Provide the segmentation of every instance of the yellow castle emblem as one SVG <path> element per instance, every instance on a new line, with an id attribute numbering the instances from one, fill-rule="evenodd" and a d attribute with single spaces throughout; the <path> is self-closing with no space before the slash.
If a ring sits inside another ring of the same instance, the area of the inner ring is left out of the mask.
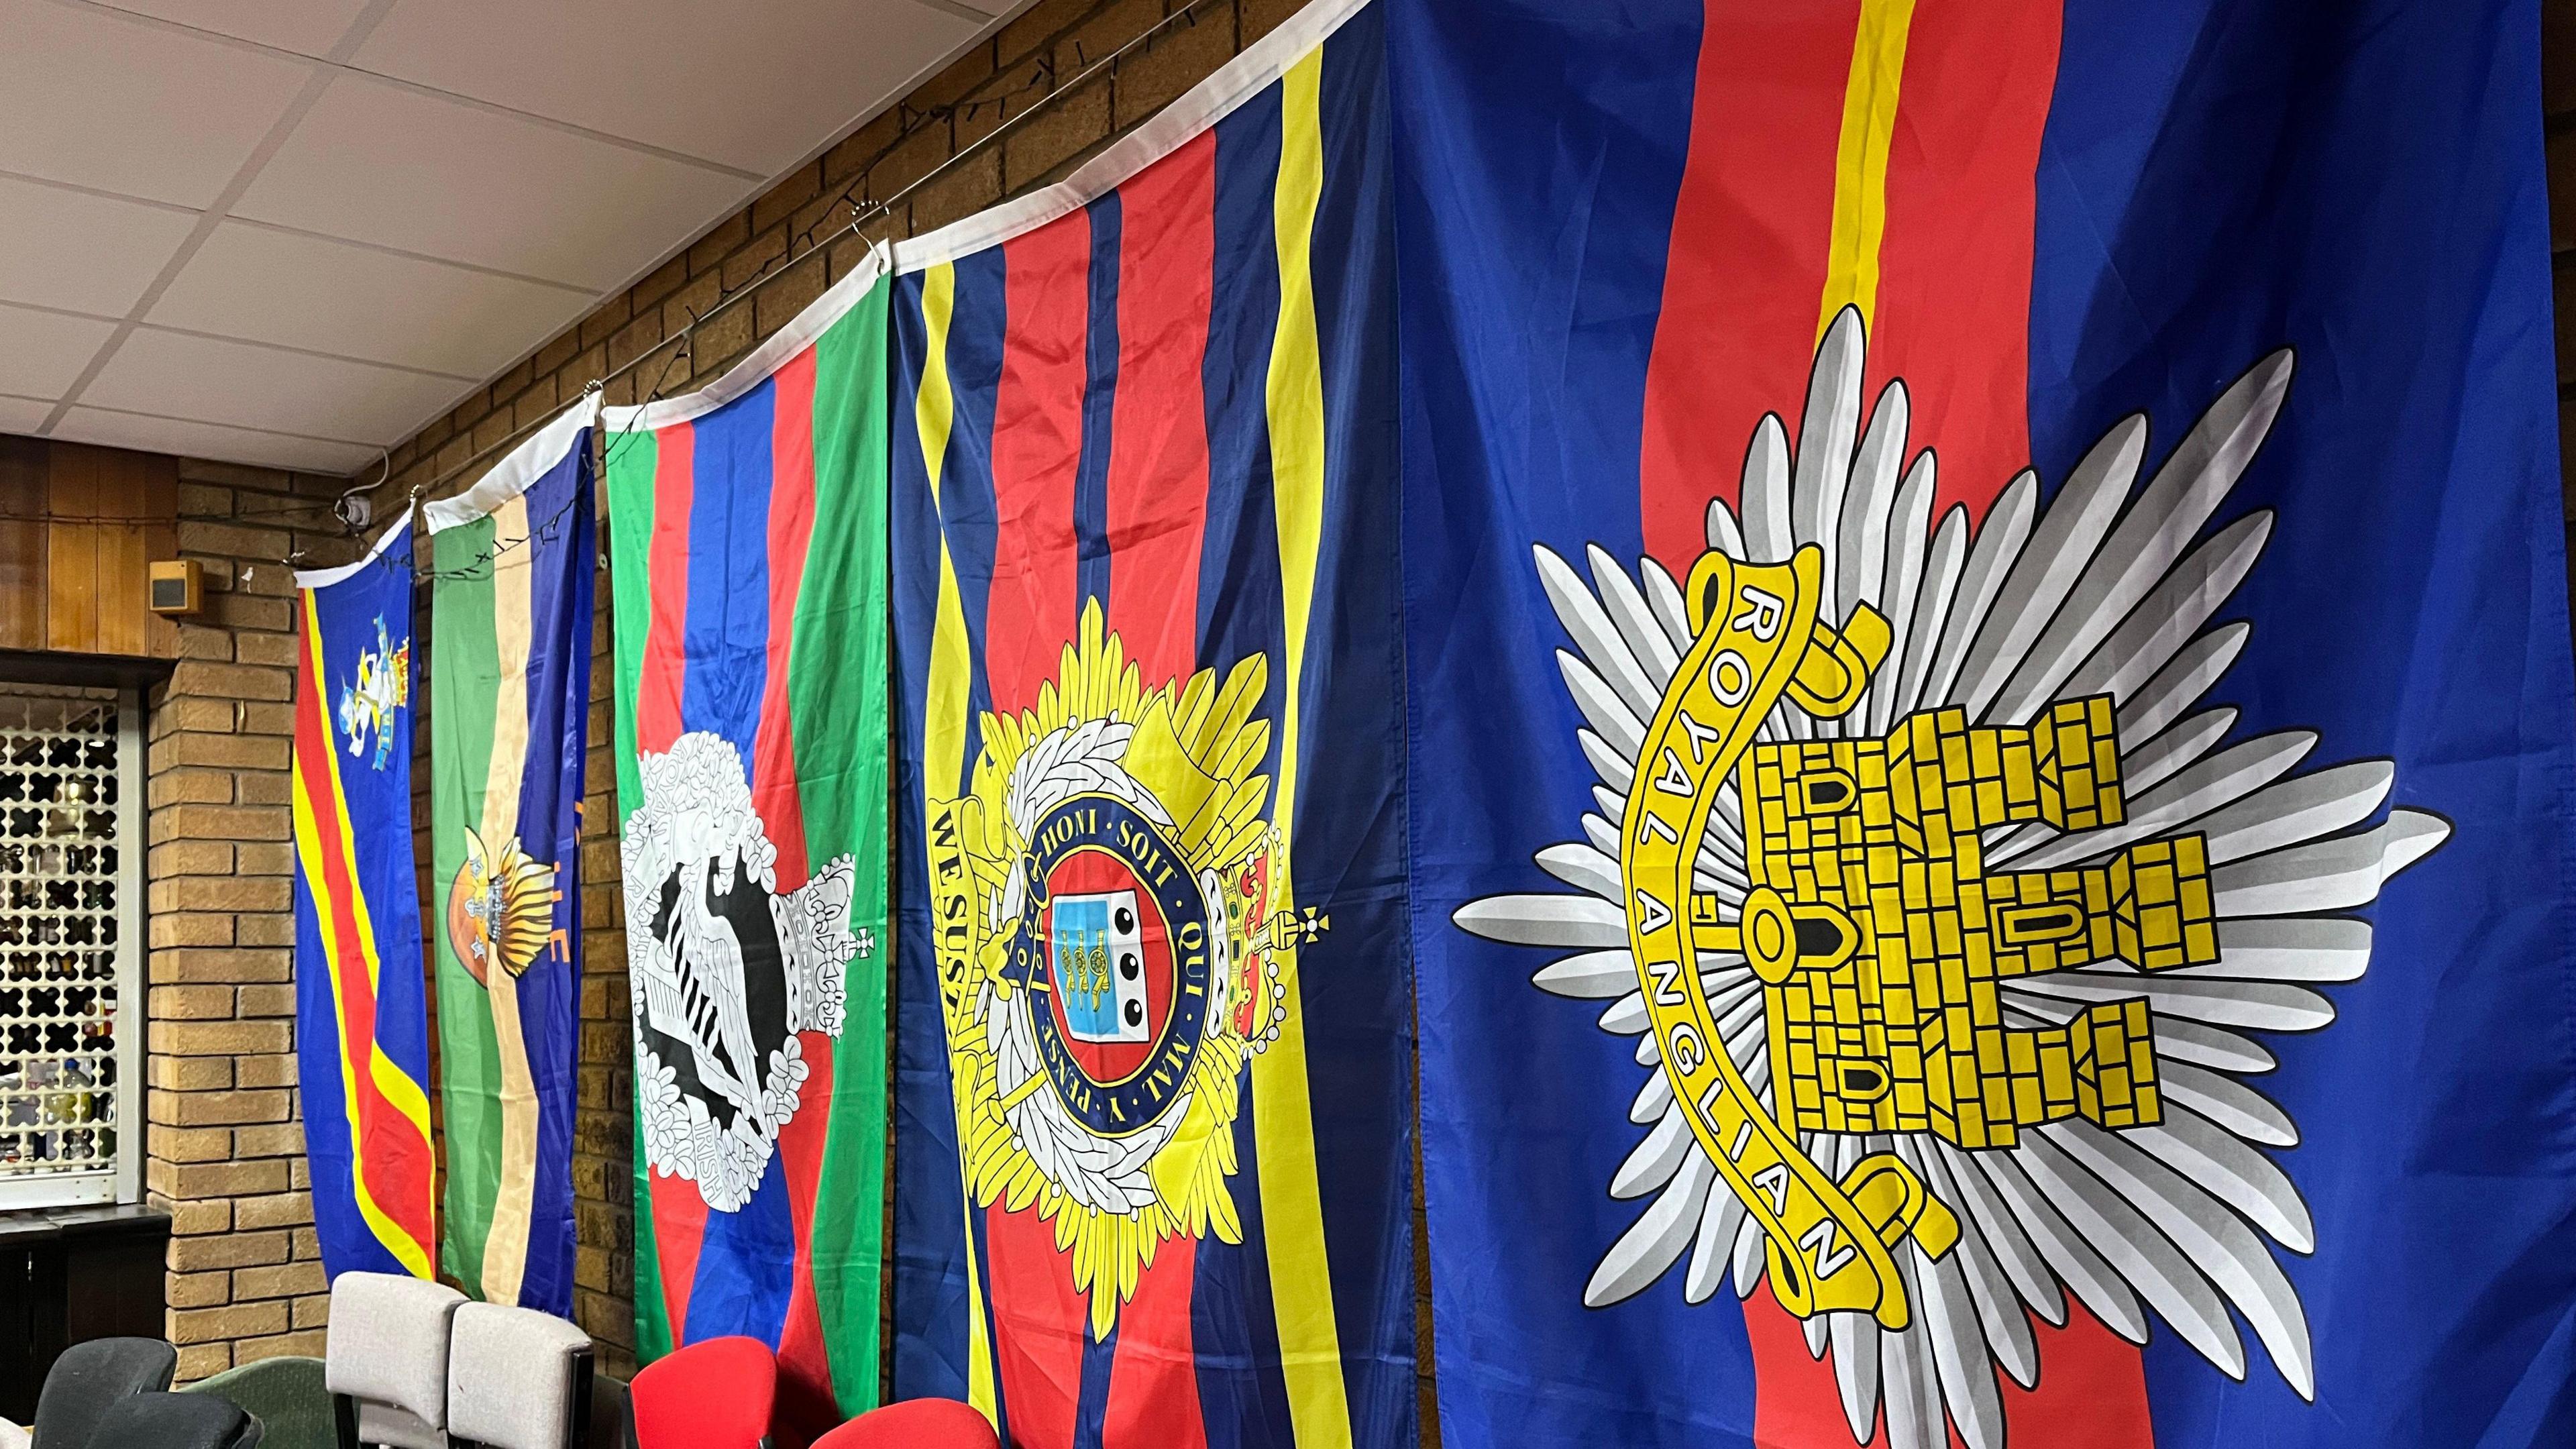
<path id="1" fill-rule="evenodd" d="M 2069 833 L 2119 825 L 2126 819 L 2110 699 L 2061 700 L 2031 727 L 1971 728 L 1958 707 L 1912 715 L 1884 739 L 1766 743 L 1752 748 L 1738 774 L 1751 882 L 1740 927 L 1746 954 L 1763 982 L 1768 1045 L 1781 1124 L 1799 1132 L 1930 1132 L 1963 1149 L 2013 1146 L 2018 1129 L 2076 1116 L 2111 1129 L 2155 1124 L 2162 1116 L 2145 999 L 2094 1002 L 2064 1025 L 2015 1027 L 2003 1020 L 1997 981 L 2118 959 L 2144 971 L 2212 962 L 2220 955 L 2201 836 L 2135 842 L 2100 866 L 1992 875 L 1983 870 L 1983 833 L 2038 822 Z"/>

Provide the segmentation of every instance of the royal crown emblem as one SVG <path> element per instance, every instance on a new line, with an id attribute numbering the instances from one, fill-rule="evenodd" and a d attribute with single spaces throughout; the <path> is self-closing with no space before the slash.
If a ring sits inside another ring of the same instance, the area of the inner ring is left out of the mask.
<path id="1" fill-rule="evenodd" d="M 1149 689 L 1092 602 L 1032 710 L 986 715 L 970 794 L 930 803 L 928 835 L 936 946 L 969 1186 L 978 1205 L 1037 1211 L 1071 1255 L 1075 1289 L 1088 1293 L 1093 1336 L 1104 1337 L 1161 1243 L 1180 1235 L 1243 1240 L 1228 1182 L 1236 1169 L 1233 1129 L 1248 1059 L 1274 1041 L 1285 1013 L 1282 980 L 1296 949 L 1330 922 L 1292 905 L 1279 832 L 1268 821 L 1270 724 L 1254 716 L 1268 679 L 1262 656 Z"/>
<path id="2" fill-rule="evenodd" d="M 1597 1309 L 1634 1297 L 1685 1260 L 1685 1301 L 1767 1285 L 1831 1366 L 1857 1444 L 1885 1429 L 1892 1449 L 2001 1449 L 2005 1429 L 1997 1373 L 2029 1388 L 2043 1371 L 2031 1320 L 2064 1324 L 2069 1291 L 2114 1332 L 2143 1344 L 2152 1313 L 2229 1376 L 2247 1373 L 2239 1314 L 2295 1391 L 2313 1398 L 2314 1363 L 2303 1307 L 2267 1243 L 2314 1252 L 2311 1214 L 2270 1150 L 2297 1143 L 2289 1115 L 2248 1083 L 2276 1061 L 2255 1033 L 2312 1031 L 2334 1018 L 2320 987 L 2364 974 L 2372 928 L 2352 913 L 2449 835 L 2443 819 L 2386 804 L 2395 776 L 2387 759 L 2296 771 L 2319 737 L 2296 729 L 2235 738 L 2236 708 L 2200 705 L 2244 648 L 2252 626 L 2210 621 L 2260 556 L 2273 516 L 2259 510 L 2201 535 L 2267 433 L 2289 386 L 2290 354 L 2267 357 L 2225 393 L 2133 498 L 2147 440 L 2143 418 L 2115 426 L 2043 508 L 2035 474 L 2017 476 L 1974 530 L 1958 508 L 1933 525 L 1933 455 L 1906 457 L 1907 393 L 1898 381 L 1863 408 L 1861 323 L 1846 309 L 1821 342 L 1795 455 L 1776 415 L 1756 429 L 1736 510 L 1711 502 L 1705 551 L 1678 581 L 1650 558 L 1631 571 L 1594 546 L 1586 578 L 1542 545 L 1537 574 L 1573 647 L 1557 653 L 1598 781 L 1580 839 L 1540 850 L 1537 865 L 1577 892 L 1492 896 L 1459 909 L 1457 924 L 1486 938 L 1565 951 L 1533 980 L 1556 995 L 1607 1002 L 1602 1028 L 1632 1038 L 1648 1076 L 1628 1115 L 1649 1130 L 1608 1185 L 1613 1198 L 1653 1201 L 1602 1257 L 1583 1295 Z"/>

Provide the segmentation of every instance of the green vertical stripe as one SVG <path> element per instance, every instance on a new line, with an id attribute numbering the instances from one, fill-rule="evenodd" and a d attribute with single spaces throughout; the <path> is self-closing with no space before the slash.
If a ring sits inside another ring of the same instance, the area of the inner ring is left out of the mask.
<path id="1" fill-rule="evenodd" d="M 796 603 L 787 686 L 808 860 L 817 865 L 846 854 L 856 860 L 850 926 L 872 945 L 846 977 L 844 1026 L 835 1052 L 834 1090 L 812 1232 L 811 1269 L 841 1411 L 852 1416 L 877 1404 L 886 1112 L 886 969 L 892 955 L 886 913 L 888 619 L 886 569 L 888 285 L 881 281 L 817 341 L 814 411 L 815 519 Z"/>
<path id="2" fill-rule="evenodd" d="M 615 752 L 620 840 L 628 817 L 641 803 L 635 712 L 650 617 L 649 552 L 655 517 L 654 477 L 658 458 L 658 440 L 648 431 L 606 434 L 605 492 L 615 679 Z M 631 1109 L 633 1186 L 633 1283 L 639 1363 L 649 1363 L 671 1352 L 673 1340 L 660 1277 L 649 1184 L 650 1169 L 639 1118 Z"/>
<path id="3" fill-rule="evenodd" d="M 465 832 L 479 825 L 494 738 L 494 701 L 499 671 L 494 619 L 493 520 L 487 517 L 432 535 L 433 581 L 430 653 L 432 869 L 428 906 L 434 930 L 433 973 L 436 988 L 447 1169 L 444 1199 L 444 1270 L 479 1298 L 483 1255 L 497 1190 L 501 1147 L 500 1084 L 496 1037 L 485 992 L 460 963 L 453 948 L 445 902 L 465 858 Z"/>

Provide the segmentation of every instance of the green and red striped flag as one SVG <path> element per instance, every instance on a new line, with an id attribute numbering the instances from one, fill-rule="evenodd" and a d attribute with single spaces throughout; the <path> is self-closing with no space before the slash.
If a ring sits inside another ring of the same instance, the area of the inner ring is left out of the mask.
<path id="1" fill-rule="evenodd" d="M 748 1334 L 778 1348 L 782 1429 L 823 1428 L 876 1402 L 885 1116 L 886 478 L 885 288 L 874 256 L 705 392 L 608 413 L 606 489 L 613 576 L 620 820 L 636 1056 L 636 1297 L 642 1358 L 710 1337 Z"/>
<path id="2" fill-rule="evenodd" d="M 447 1153 L 443 1268 L 485 1301 L 571 1314 L 575 1249 L 571 1171 L 580 998 L 579 846 L 590 689 L 596 540 L 590 460 L 594 402 L 551 422 L 462 495 L 425 506 L 433 557 L 431 665 L 433 919 Z"/>

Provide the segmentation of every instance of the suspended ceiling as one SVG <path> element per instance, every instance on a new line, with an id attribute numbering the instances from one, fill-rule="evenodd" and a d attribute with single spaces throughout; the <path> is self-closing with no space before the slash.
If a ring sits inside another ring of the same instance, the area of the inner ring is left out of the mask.
<path id="1" fill-rule="evenodd" d="M 124 0 L 0 0 L 0 430 L 322 473 L 359 470 L 993 31 L 1023 0 Z"/>

